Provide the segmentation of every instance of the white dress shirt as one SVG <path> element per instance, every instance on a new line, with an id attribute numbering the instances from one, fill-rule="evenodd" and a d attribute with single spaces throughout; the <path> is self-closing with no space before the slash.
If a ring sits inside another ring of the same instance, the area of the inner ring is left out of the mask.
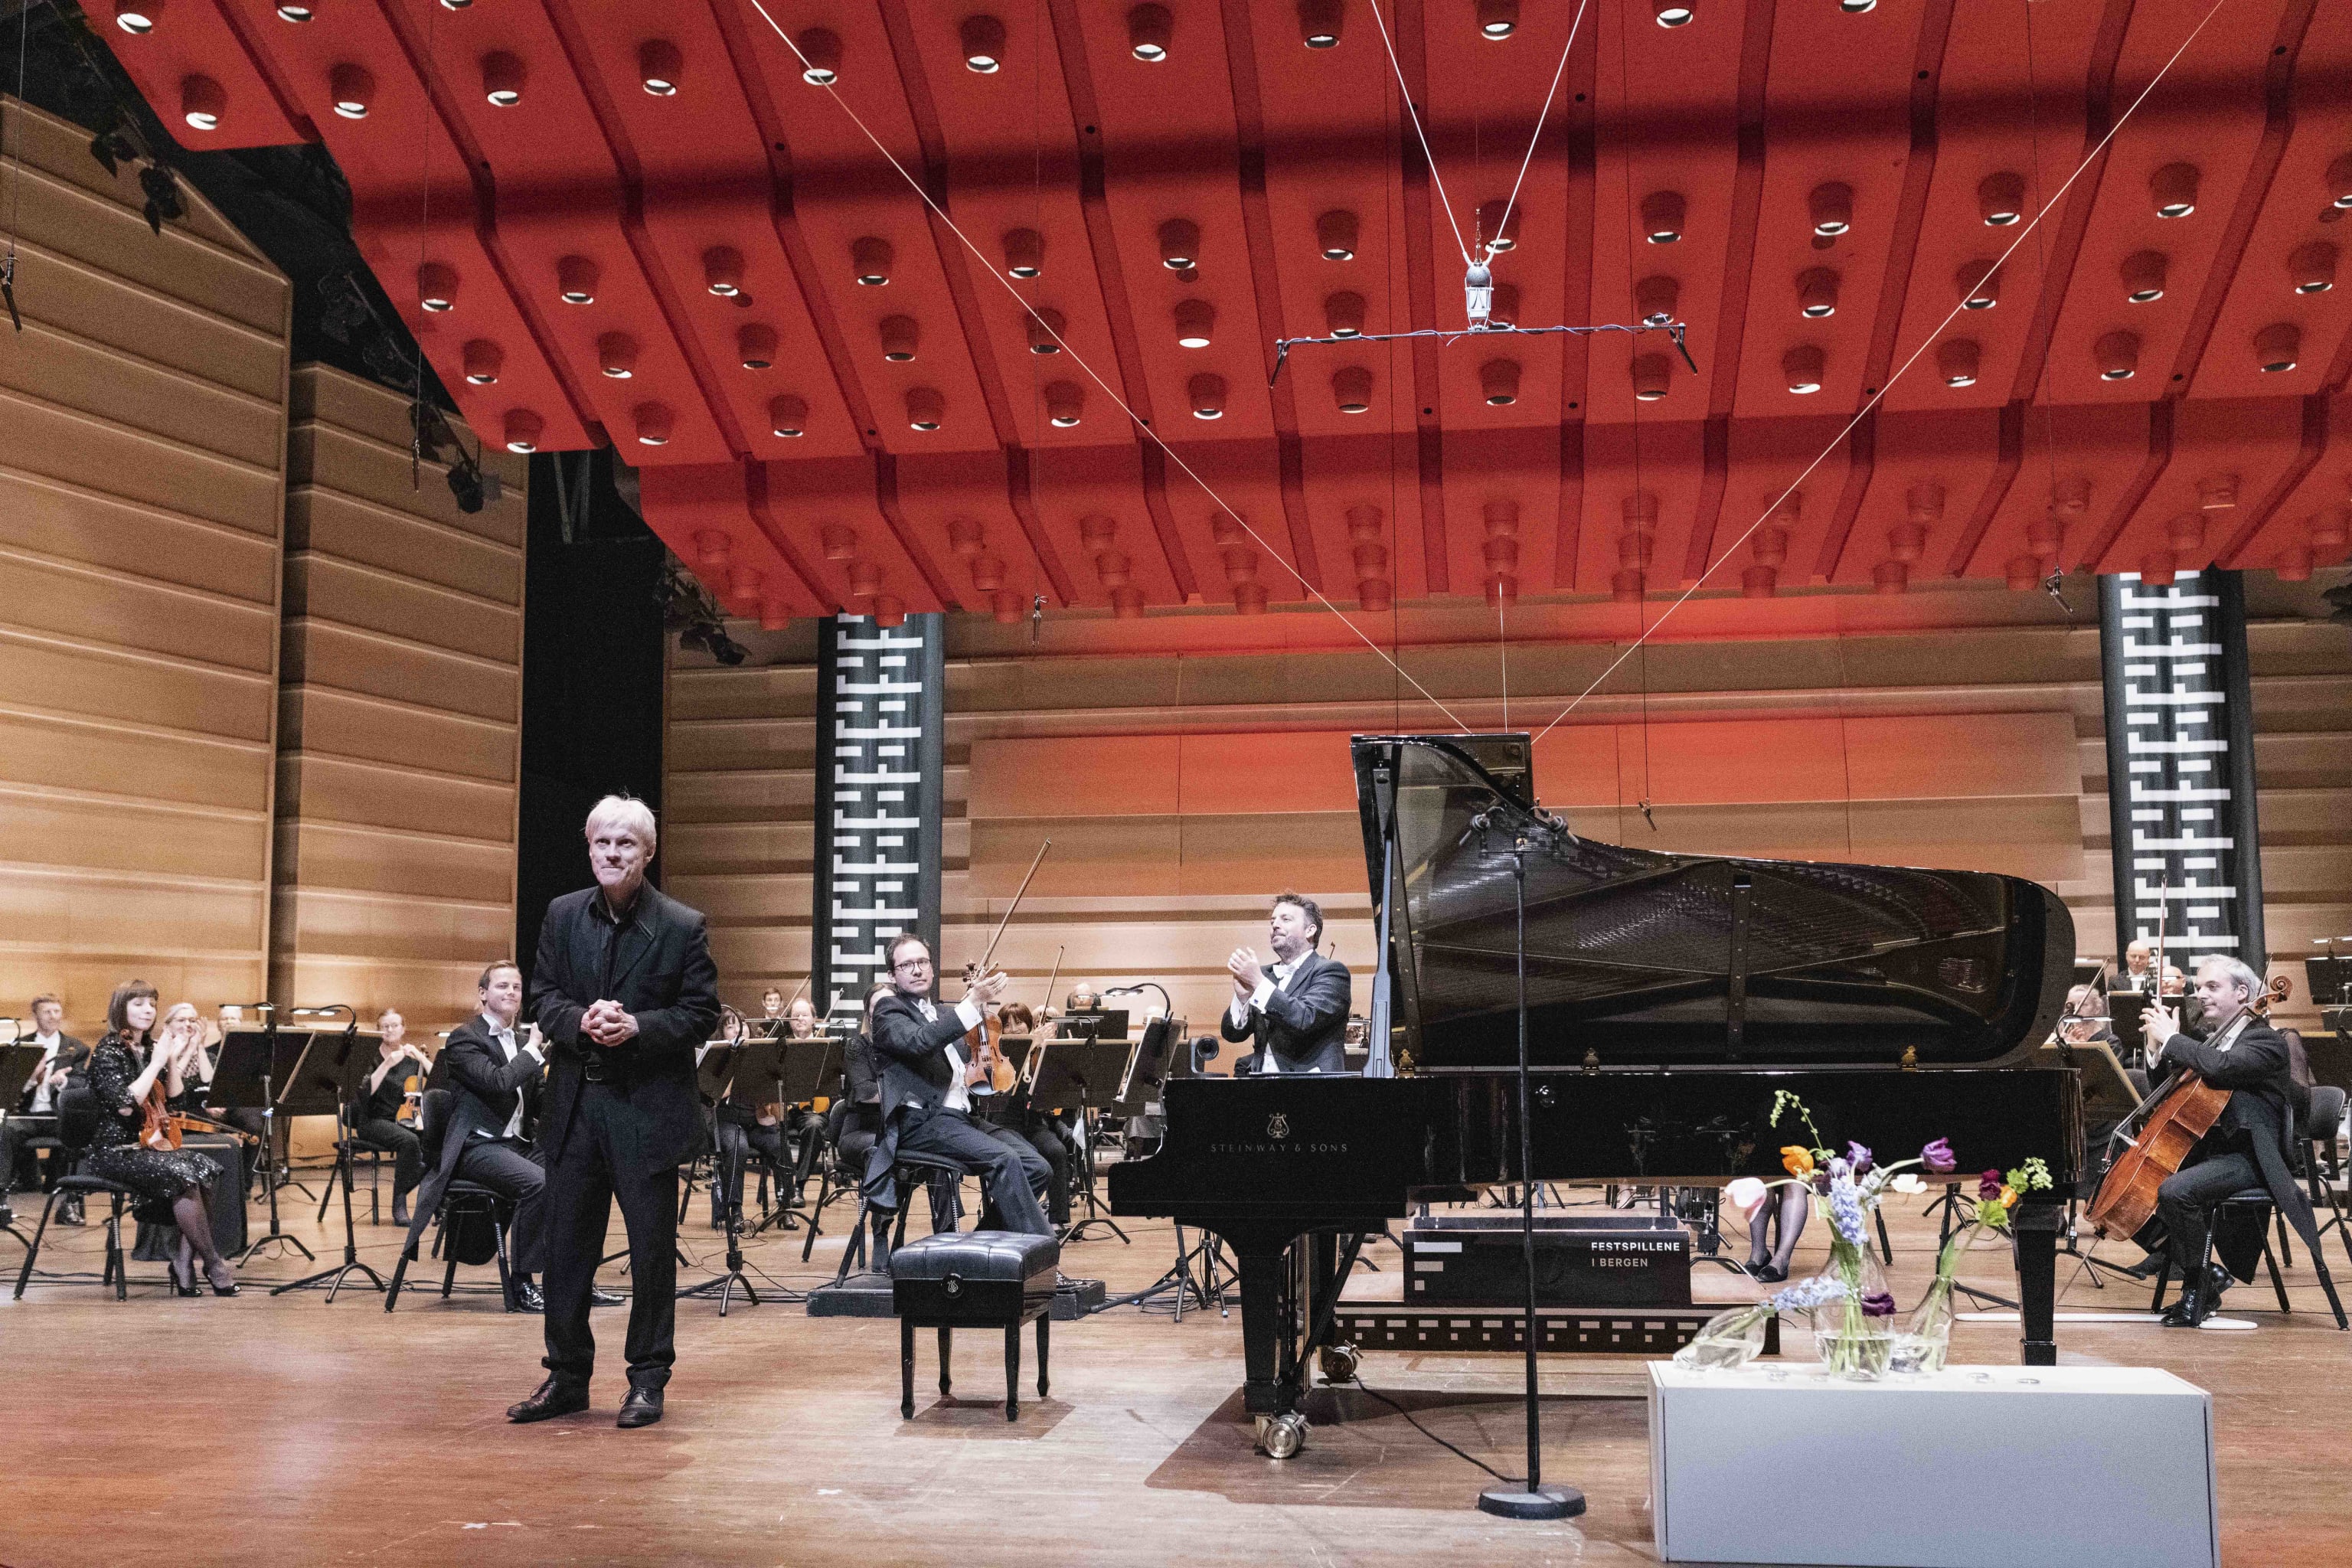
<path id="1" fill-rule="evenodd" d="M 1278 990 L 1286 991 L 1288 980 L 1294 976 L 1303 963 L 1302 959 L 1265 966 L 1260 981 L 1247 1000 L 1236 996 L 1229 1008 L 1232 1020 L 1237 1027 L 1246 1025 L 1252 1012 L 1262 1012 L 1267 1000 Z"/>
<path id="2" fill-rule="evenodd" d="M 961 1051 L 960 1041 L 947 1046 L 943 1051 L 951 1068 L 951 1079 L 943 1102 L 947 1108 L 970 1114 L 971 1096 L 964 1079 L 967 1065 Z M 984 1015 L 978 1005 L 969 997 L 958 1004 L 953 1011 L 966 1032 L 979 1026 Z M 939 1010 L 927 997 L 911 998 L 927 1023 L 937 1022 Z"/>
<path id="3" fill-rule="evenodd" d="M 483 1025 L 494 1041 L 501 1047 L 506 1061 L 510 1065 L 520 1052 L 527 1051 L 543 1065 L 544 1059 L 535 1047 L 519 1046 L 515 1031 L 509 1026 L 503 1025 L 485 1012 L 480 1016 Z M 519 1140 L 521 1135 L 524 1099 L 519 1090 L 515 1108 L 505 1129 L 497 1136 L 508 1140 Z"/>
<path id="4" fill-rule="evenodd" d="M 43 1055 L 34 1075 L 36 1085 L 31 1108 L 31 1113 L 47 1114 L 52 1108 L 54 1092 L 47 1081 L 56 1057 L 62 1044 L 59 1032 L 52 1032 L 45 1035 L 37 1034 L 30 1042 L 43 1047 Z"/>

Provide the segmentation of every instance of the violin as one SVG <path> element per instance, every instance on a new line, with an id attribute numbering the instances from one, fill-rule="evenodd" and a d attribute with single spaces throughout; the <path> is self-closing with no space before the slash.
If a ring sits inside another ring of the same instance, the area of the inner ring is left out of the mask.
<path id="1" fill-rule="evenodd" d="M 419 1128 L 421 1121 L 421 1099 L 423 1079 L 419 1075 L 412 1073 L 406 1076 L 403 1082 L 403 1103 L 395 1117 L 397 1124 L 414 1131 Z"/>

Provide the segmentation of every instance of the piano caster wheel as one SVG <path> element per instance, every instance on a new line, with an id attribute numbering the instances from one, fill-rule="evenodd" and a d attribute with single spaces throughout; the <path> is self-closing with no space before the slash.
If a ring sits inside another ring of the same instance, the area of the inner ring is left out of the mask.
<path id="1" fill-rule="evenodd" d="M 1303 1415 L 1295 1411 L 1274 1416 L 1262 1416 L 1257 1418 L 1257 1446 L 1270 1458 L 1280 1461 L 1294 1457 L 1305 1447 L 1307 1425 Z"/>
<path id="2" fill-rule="evenodd" d="M 1326 1384 L 1339 1384 L 1353 1382 L 1360 1369 L 1360 1356 L 1358 1347 L 1351 1344 L 1334 1344 L 1321 1347 L 1318 1352 L 1318 1364 L 1321 1374 Z"/>

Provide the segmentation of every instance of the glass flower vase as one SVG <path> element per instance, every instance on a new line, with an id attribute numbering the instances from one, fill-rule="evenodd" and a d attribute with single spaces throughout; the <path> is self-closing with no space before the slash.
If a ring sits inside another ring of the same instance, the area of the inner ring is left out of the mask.
<path id="1" fill-rule="evenodd" d="M 1946 1363 L 1955 1311 L 1952 1279 L 1939 1274 L 1932 1282 L 1927 1293 L 1896 1335 L 1887 1370 L 1897 1375 L 1922 1375 L 1940 1371 Z"/>
<path id="2" fill-rule="evenodd" d="M 1760 1355 L 1773 1309 L 1767 1303 L 1749 1303 L 1720 1312 L 1702 1326 L 1690 1342 L 1677 1351 L 1673 1359 L 1675 1366 L 1693 1371 L 1737 1370 Z"/>
<path id="3" fill-rule="evenodd" d="M 1896 1336 L 1894 1303 L 1884 1271 L 1866 1238 L 1857 1243 L 1840 1239 L 1832 1244 L 1830 1267 L 1823 1275 L 1842 1289 L 1812 1314 L 1812 1332 L 1818 1357 L 1832 1375 L 1857 1381 L 1875 1381 L 1886 1375 Z"/>

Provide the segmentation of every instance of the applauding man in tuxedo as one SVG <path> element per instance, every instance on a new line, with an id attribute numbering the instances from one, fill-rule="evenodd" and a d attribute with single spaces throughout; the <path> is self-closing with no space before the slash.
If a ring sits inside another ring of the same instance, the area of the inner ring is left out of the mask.
<path id="1" fill-rule="evenodd" d="M 719 1023 L 720 1006 L 703 915 L 646 884 L 646 872 L 656 847 L 654 814 L 636 799 L 607 795 L 591 811 L 584 829 L 597 886 L 559 897 L 549 905 L 530 978 L 531 1006 L 552 1053 L 539 1137 L 548 1181 L 545 1205 L 545 1383 L 507 1414 L 520 1423 L 586 1409 L 595 1350 L 589 1321 L 593 1283 L 615 1200 L 622 1210 L 630 1257 L 631 1306 L 625 1346 L 630 1385 L 616 1423 L 626 1429 L 659 1421 L 673 1363 L 678 1168 L 707 1145 L 696 1079 L 696 1053 Z"/>
<path id="2" fill-rule="evenodd" d="M 1233 1042 L 1255 1041 L 1256 1050 L 1236 1066 L 1236 1073 L 1336 1073 L 1345 1070 L 1344 1040 L 1351 995 L 1351 978 L 1345 965 L 1316 953 L 1324 921 L 1315 900 L 1286 891 L 1275 899 L 1268 920 L 1273 963 L 1264 965 L 1251 947 L 1237 948 L 1227 962 L 1234 994 L 1223 1024 L 1223 1037 Z"/>

